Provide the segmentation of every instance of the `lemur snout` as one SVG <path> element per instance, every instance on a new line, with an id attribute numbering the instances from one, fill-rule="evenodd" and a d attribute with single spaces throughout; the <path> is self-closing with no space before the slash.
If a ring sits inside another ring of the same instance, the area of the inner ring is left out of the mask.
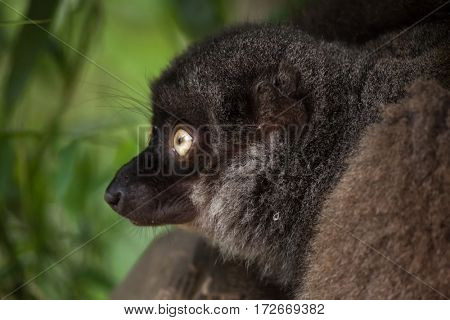
<path id="1" fill-rule="evenodd" d="M 112 186 L 114 185 L 110 185 L 105 192 L 104 197 L 105 201 L 115 210 L 117 210 L 119 206 L 120 202 L 123 197 L 123 191 L 121 190 L 115 190 L 117 189 Z"/>

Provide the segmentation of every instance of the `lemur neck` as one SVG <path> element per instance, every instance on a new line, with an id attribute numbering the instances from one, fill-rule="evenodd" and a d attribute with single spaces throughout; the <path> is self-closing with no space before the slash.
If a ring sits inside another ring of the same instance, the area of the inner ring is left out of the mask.
<path id="1" fill-rule="evenodd" d="M 307 267 L 310 242 L 314 235 L 314 229 L 323 204 L 345 167 L 345 159 L 362 131 L 370 120 L 371 115 L 370 106 L 362 104 L 360 97 L 362 79 L 364 79 L 370 67 L 369 63 L 353 50 L 337 44 L 322 42 L 305 36 L 301 43 L 295 44 L 286 55 L 287 64 L 284 68 L 293 68 L 300 76 L 299 87 L 303 92 L 304 102 L 312 112 L 309 129 L 304 138 L 296 145 L 288 145 L 279 154 L 292 154 L 297 158 L 289 166 L 289 172 L 293 177 L 289 184 L 295 186 L 297 198 L 293 200 L 288 191 L 283 195 L 286 206 L 292 208 L 291 212 L 285 212 L 285 232 L 280 235 L 284 238 L 278 243 L 290 243 L 291 239 L 297 239 L 298 242 L 290 254 L 286 254 L 286 248 L 281 247 L 271 252 L 280 252 L 279 260 L 284 261 L 277 273 L 284 284 L 294 272 L 300 280 Z M 281 197 L 279 191 L 277 197 Z M 267 259 L 261 261 L 273 261 Z"/>

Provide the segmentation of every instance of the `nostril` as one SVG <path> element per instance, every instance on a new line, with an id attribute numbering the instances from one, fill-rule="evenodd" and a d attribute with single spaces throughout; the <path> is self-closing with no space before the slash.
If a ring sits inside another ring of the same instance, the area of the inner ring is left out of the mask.
<path id="1" fill-rule="evenodd" d="M 111 206 L 114 208 L 115 207 L 118 205 L 122 197 L 122 193 L 121 191 L 115 192 L 106 191 L 104 197 L 105 201 Z"/>

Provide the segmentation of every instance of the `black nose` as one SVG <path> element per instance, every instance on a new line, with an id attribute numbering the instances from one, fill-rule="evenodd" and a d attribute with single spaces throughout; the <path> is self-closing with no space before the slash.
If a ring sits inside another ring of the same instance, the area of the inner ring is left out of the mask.
<path id="1" fill-rule="evenodd" d="M 107 189 L 104 196 L 105 201 L 114 209 L 118 209 L 117 208 L 123 195 L 122 191 L 111 190 Z"/>

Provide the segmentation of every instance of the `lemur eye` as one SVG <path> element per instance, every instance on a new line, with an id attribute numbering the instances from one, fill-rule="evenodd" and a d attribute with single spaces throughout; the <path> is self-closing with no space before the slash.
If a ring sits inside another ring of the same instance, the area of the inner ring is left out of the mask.
<path id="1" fill-rule="evenodd" d="M 183 156 L 187 155 L 191 148 L 193 143 L 193 139 L 192 137 L 186 130 L 182 129 L 178 129 L 173 137 L 173 146 L 175 150 L 179 156 Z"/>

